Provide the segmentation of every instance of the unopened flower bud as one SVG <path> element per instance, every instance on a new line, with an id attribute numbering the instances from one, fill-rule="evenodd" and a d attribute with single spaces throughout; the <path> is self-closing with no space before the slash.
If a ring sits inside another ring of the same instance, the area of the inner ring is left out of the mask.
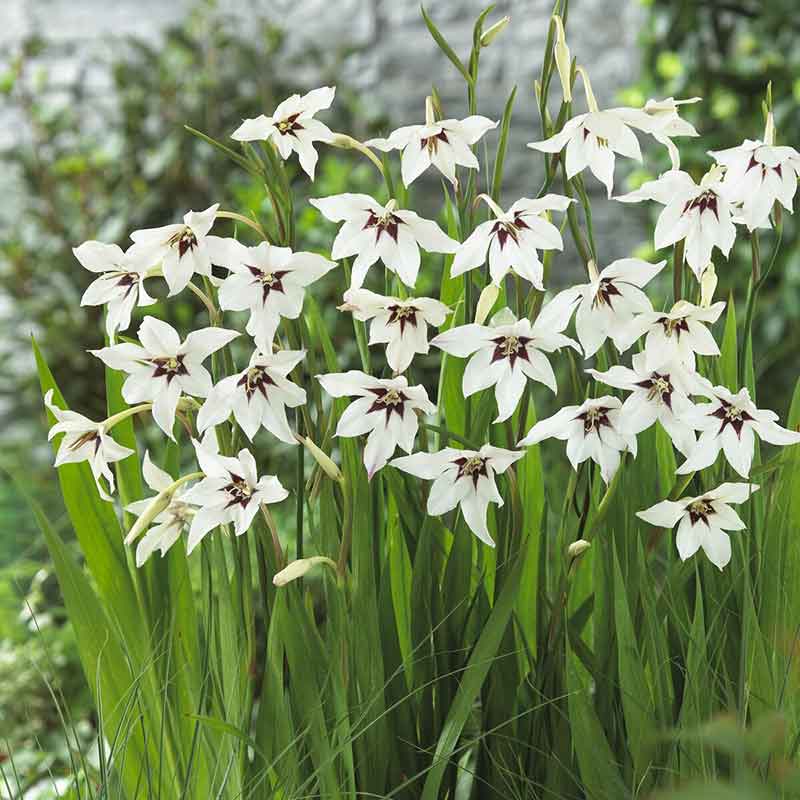
<path id="1" fill-rule="evenodd" d="M 591 543 L 583 539 L 579 539 L 570 544 L 568 548 L 567 553 L 570 558 L 576 558 L 583 554 L 588 549 L 591 547 Z"/>
<path id="2" fill-rule="evenodd" d="M 331 458 L 326 454 L 308 437 L 297 436 L 298 441 L 303 444 L 319 465 L 328 477 L 339 482 L 343 482 L 343 476 L 339 468 Z"/>
<path id="3" fill-rule="evenodd" d="M 764 144 L 772 146 L 775 141 L 775 130 L 773 113 L 770 110 L 767 114 L 764 135 Z"/>
<path id="4" fill-rule="evenodd" d="M 562 18 L 558 15 L 554 15 L 553 19 L 556 29 L 556 40 L 554 46 L 554 56 L 562 88 L 563 97 L 565 102 L 571 102 L 571 68 L 572 60 L 570 51 L 566 42 L 566 38 Z"/>
<path id="5" fill-rule="evenodd" d="M 303 576 L 318 564 L 326 564 L 336 570 L 336 564 L 332 559 L 322 556 L 314 556 L 309 558 L 299 559 L 294 561 L 289 564 L 283 569 L 274 575 L 273 580 L 273 584 L 277 587 L 281 587 Z"/>
<path id="6" fill-rule="evenodd" d="M 713 296 L 717 286 L 718 280 L 713 263 L 709 263 L 703 271 L 701 279 L 701 297 L 700 306 L 704 308 L 710 307 L 713 301 Z"/>
<path id="7" fill-rule="evenodd" d="M 505 16 L 488 28 L 482 35 L 480 39 L 480 43 L 481 47 L 488 47 L 494 40 L 507 26 L 510 20 L 510 16 Z"/>
<path id="8" fill-rule="evenodd" d="M 478 301 L 475 316 L 475 323 L 479 325 L 483 325 L 496 301 L 499 295 L 500 291 L 499 287 L 493 283 L 489 283 L 483 290 Z"/>
<path id="9" fill-rule="evenodd" d="M 142 533 L 148 529 L 157 516 L 169 506 L 172 497 L 171 493 L 162 492 L 155 496 L 150 504 L 136 521 L 125 538 L 123 543 L 128 546 L 137 539 Z"/>

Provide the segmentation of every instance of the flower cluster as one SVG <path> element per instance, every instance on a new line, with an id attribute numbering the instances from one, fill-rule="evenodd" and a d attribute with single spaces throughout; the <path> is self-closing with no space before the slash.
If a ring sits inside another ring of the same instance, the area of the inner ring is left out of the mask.
<path id="1" fill-rule="evenodd" d="M 482 312 L 473 320 L 468 291 L 476 269 L 486 266 L 488 306 L 515 279 L 518 296 L 524 279 L 539 293 L 547 291 L 546 253 L 564 248 L 557 215 L 574 213 L 573 180 L 587 167 L 613 196 L 615 156 L 642 160 L 637 131 L 668 147 L 673 169 L 616 200 L 623 202 L 656 201 L 664 206 L 655 231 L 655 248 L 675 247 L 674 270 L 685 262 L 702 281 L 716 252 L 727 258 L 741 224 L 751 231 L 766 225 L 776 203 L 790 212 L 800 170 L 800 156 L 793 148 L 775 145 L 771 118 L 764 139 L 711 154 L 717 162 L 698 183 L 681 169 L 674 137 L 699 135 L 678 113 L 683 100 L 650 101 L 642 108 L 599 109 L 584 70 L 579 66 L 589 108 L 531 147 L 546 154 L 552 170 L 564 151 L 565 193 L 523 197 L 503 208 L 488 194 L 473 196 L 472 210 L 489 207 L 486 219 L 457 234 L 401 205 L 405 191 L 384 201 L 364 194 L 341 194 L 309 200 L 325 219 L 340 225 L 328 257 L 264 241 L 254 247 L 210 232 L 221 218 L 239 217 L 215 206 L 185 215 L 182 223 L 132 232 L 130 248 L 88 241 L 74 249 L 78 262 L 96 275 L 81 302 L 106 307 L 107 347 L 90 351 L 109 368 L 126 374 L 121 395 L 133 407 L 98 424 L 56 405 L 50 392 L 45 403 L 57 420 L 49 435 L 63 434 L 55 464 L 88 460 L 104 500 L 115 490 L 111 465 L 133 454 L 110 436 L 119 419 L 147 411 L 166 436 L 174 439 L 177 420 L 191 432 L 199 471 L 175 479 L 144 456 L 143 475 L 154 496 L 126 506 L 138 519 L 127 540 L 138 539 L 137 564 L 157 550 L 163 554 L 186 533 L 189 552 L 217 526 L 243 535 L 259 511 L 289 495 L 274 475 L 259 477 L 256 457 L 247 446 L 234 453 L 240 430 L 251 444 L 262 428 L 288 446 L 302 439 L 315 454 L 320 448 L 296 434 L 286 409 L 304 415 L 309 387 L 298 385 L 307 345 L 290 324 L 302 314 L 307 287 L 352 258 L 341 310 L 370 328 L 366 347 L 383 346 L 388 370 L 382 377 L 355 370 L 316 376 L 329 398 L 354 398 L 339 416 L 334 437 L 366 437 L 362 459 L 369 479 L 388 466 L 433 482 L 427 494 L 427 513 L 440 516 L 459 508 L 465 523 L 485 544 L 494 545 L 487 520 L 489 504 L 504 505 L 495 480 L 526 455 L 524 449 L 550 438 L 563 440 L 573 469 L 591 460 L 609 485 L 626 455 L 637 457 L 637 435 L 659 422 L 684 459 L 676 472 L 683 476 L 712 466 L 720 453 L 741 477 L 748 480 L 757 437 L 776 446 L 800 442 L 800 434 L 781 427 L 774 413 L 756 408 L 746 388 L 735 392 L 701 375 L 702 358 L 720 354 L 711 329 L 726 305 L 707 298 L 706 281 L 700 306 L 679 298 L 670 309 L 653 304 L 645 290 L 667 264 L 626 257 L 599 268 L 593 255 L 586 259 L 588 281 L 518 306 L 518 317 L 505 307 L 489 318 Z M 479 115 L 446 120 L 429 97 L 424 124 L 401 127 L 386 137 L 361 143 L 332 131 L 314 116 L 332 105 L 335 89 L 326 87 L 283 100 L 273 113 L 246 120 L 231 136 L 241 143 L 258 142 L 279 166 L 293 154 L 313 182 L 319 143 L 356 147 L 386 171 L 370 149 L 400 152 L 400 175 L 407 188 L 433 165 L 450 183 L 455 204 L 463 188 L 459 168 L 473 179 L 480 166 L 474 147 L 497 123 Z M 464 399 L 492 387 L 498 412 L 494 424 L 509 423 L 534 383 L 559 392 L 551 360 L 569 349 L 585 360 L 602 353 L 607 369 L 587 368 L 594 391 L 533 425 L 511 451 L 488 442 L 471 449 L 416 450 L 420 428 L 438 409 L 412 374 L 415 359 L 432 347 L 464 363 L 462 386 Z M 726 483 L 699 496 L 662 501 L 638 516 L 662 528 L 678 524 L 677 549 L 684 559 L 701 548 L 720 569 L 731 559 L 727 531 L 745 527 L 729 504 L 745 502 L 757 485 Z M 114 341 L 130 325 L 133 309 L 154 304 L 143 284 L 164 279 L 170 298 L 188 288 L 209 307 L 211 326 L 182 335 L 156 316 L 144 316 L 135 340 Z M 466 291 L 456 307 L 416 293 L 423 251 L 449 259 L 449 279 L 461 277 Z M 221 325 L 224 312 L 248 312 L 245 336 Z M 363 287 L 378 262 L 384 266 L 383 294 Z M 247 360 L 236 367 L 229 344 L 246 339 Z M 617 362 L 639 342 L 629 368 Z M 326 470 L 339 479 L 338 469 L 321 453 Z M 627 393 L 624 400 L 600 386 Z M 575 339 L 565 333 L 574 320 Z M 212 372 L 203 366 L 214 355 Z"/>

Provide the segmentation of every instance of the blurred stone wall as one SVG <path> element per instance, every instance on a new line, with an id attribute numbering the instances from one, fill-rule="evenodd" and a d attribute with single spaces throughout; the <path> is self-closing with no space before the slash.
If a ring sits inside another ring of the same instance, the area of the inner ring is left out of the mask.
<path id="1" fill-rule="evenodd" d="M 433 82 L 443 97 L 446 115 L 460 117 L 467 113 L 463 79 L 431 40 L 421 17 L 417 0 L 220 0 L 209 4 L 210 13 L 240 16 L 245 30 L 248 15 L 256 13 L 269 17 L 289 34 L 290 48 L 299 56 L 312 43 L 338 60 L 344 45 L 352 45 L 352 51 L 338 66 L 341 82 L 361 92 L 366 111 L 392 119 L 398 125 L 423 121 L 424 99 Z M 540 137 L 532 82 L 539 74 L 552 0 L 499 0 L 488 21 L 510 14 L 512 22 L 496 41 L 482 53 L 479 87 L 479 113 L 499 119 L 511 87 L 518 86 L 506 171 L 506 203 L 536 192 L 541 182 L 541 161 L 524 144 Z M 48 67 L 66 78 L 81 68 L 81 57 L 113 46 L 123 36 L 156 38 L 163 27 L 177 21 L 198 3 L 191 0 L 3 0 L 0 14 L 0 49 L 34 31 L 54 43 L 69 45 L 67 56 Z M 614 103 L 616 91 L 636 78 L 638 71 L 637 35 L 641 13 L 639 0 L 571 0 L 569 42 L 572 52 L 589 69 L 600 106 Z M 620 205 L 600 199 L 594 208 L 601 262 L 628 254 L 642 239 L 641 227 L 628 215 L 623 226 Z M 488 0 L 428 0 L 426 8 L 458 53 L 467 54 L 471 46 L 472 24 Z M 312 88 L 320 82 L 320 69 L 308 63 L 292 67 L 298 80 Z M 0 112 L 0 142 L 18 134 L 13 123 Z M 106 85 L 103 74 L 92 76 L 99 94 Z M 599 184 L 589 175 L 587 184 L 599 199 Z M 579 89 L 578 108 L 584 101 Z M 623 175 L 628 165 L 620 164 Z"/>

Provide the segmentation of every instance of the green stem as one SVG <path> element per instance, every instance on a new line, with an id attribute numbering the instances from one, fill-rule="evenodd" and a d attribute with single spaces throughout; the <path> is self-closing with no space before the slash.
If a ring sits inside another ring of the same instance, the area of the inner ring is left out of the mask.
<path id="1" fill-rule="evenodd" d="M 109 431 L 116 425 L 126 419 L 139 413 L 153 409 L 152 408 L 153 404 L 148 402 L 137 405 L 124 410 L 110 417 L 104 421 L 103 425 L 104 431 Z"/>
<path id="2" fill-rule="evenodd" d="M 458 442 L 470 449 L 478 451 L 480 447 L 470 440 L 451 431 L 445 426 L 420 421 L 420 427 L 439 433 L 440 435 Z"/>
<path id="3" fill-rule="evenodd" d="M 337 562 L 337 571 L 340 577 L 344 579 L 352 541 L 352 500 L 350 494 L 350 485 L 342 480 L 341 486 L 343 507 L 343 526 L 340 550 Z"/>
<path id="4" fill-rule="evenodd" d="M 674 303 L 677 303 L 682 297 L 682 279 L 684 259 L 685 240 L 680 240 L 674 245 L 673 266 L 673 293 Z"/>

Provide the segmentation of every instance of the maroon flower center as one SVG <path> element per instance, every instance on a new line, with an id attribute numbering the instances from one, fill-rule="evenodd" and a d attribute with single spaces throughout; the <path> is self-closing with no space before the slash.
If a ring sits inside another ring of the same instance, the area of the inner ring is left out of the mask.
<path id="1" fill-rule="evenodd" d="M 227 493 L 229 498 L 225 508 L 229 508 L 236 505 L 240 505 L 245 509 L 252 499 L 252 490 L 248 483 L 241 477 L 229 471 L 231 482 L 222 490 Z"/>
<path id="2" fill-rule="evenodd" d="M 606 306 L 613 309 L 612 298 L 622 296 L 621 292 L 617 287 L 611 278 L 601 278 L 599 285 L 592 302 L 593 307 Z"/>
<path id="3" fill-rule="evenodd" d="M 753 417 L 747 412 L 723 400 L 719 399 L 720 407 L 710 415 L 722 421 L 717 435 L 722 434 L 728 424 L 734 429 L 739 439 L 741 436 L 741 432 L 745 422 L 752 421 Z"/>
<path id="4" fill-rule="evenodd" d="M 701 520 L 708 526 L 708 517 L 714 513 L 714 509 L 710 501 L 706 498 L 702 498 L 693 502 L 688 508 L 691 524 L 694 525 Z"/>
<path id="5" fill-rule="evenodd" d="M 709 189 L 693 199 L 686 202 L 683 211 L 684 214 L 691 210 L 699 209 L 701 215 L 707 210 L 712 211 L 717 219 L 719 219 L 718 208 L 718 195 Z"/>
<path id="6" fill-rule="evenodd" d="M 471 457 L 460 457 L 452 462 L 458 466 L 458 471 L 457 480 L 463 477 L 471 478 L 475 487 L 477 487 L 478 481 L 481 476 L 488 477 L 487 464 L 488 459 L 476 455 Z"/>
<path id="7" fill-rule="evenodd" d="M 495 346 L 492 356 L 491 363 L 494 363 L 502 359 L 508 359 L 512 370 L 518 358 L 529 361 L 527 346 L 531 339 L 530 337 L 516 336 L 503 336 L 491 339 Z"/>
<path id="8" fill-rule="evenodd" d="M 128 272 L 121 273 L 114 273 L 108 277 L 116 280 L 116 286 L 125 290 L 124 297 L 127 297 L 139 284 L 141 277 L 140 273 Z"/>
<path id="9" fill-rule="evenodd" d="M 184 354 L 179 354 L 175 356 L 150 358 L 149 362 L 155 367 L 152 377 L 157 377 L 166 376 L 169 385 L 174 377 L 188 374 L 188 371 L 184 364 Z"/>
<path id="10" fill-rule="evenodd" d="M 282 120 L 276 124 L 277 131 L 283 135 L 296 135 L 296 131 L 303 130 L 303 126 L 297 121 L 300 115 L 300 111 Z"/>
<path id="11" fill-rule="evenodd" d="M 746 172 L 754 168 L 761 168 L 762 181 L 766 177 L 767 171 L 771 169 L 773 171 L 782 179 L 782 166 L 779 164 L 773 167 L 770 167 L 756 160 L 754 153 L 751 157 L 747 167 Z"/>
<path id="12" fill-rule="evenodd" d="M 665 316 L 658 320 L 661 324 L 663 328 L 665 336 L 670 339 L 674 334 L 679 341 L 681 334 L 685 332 L 688 333 L 689 331 L 688 323 L 686 318 L 672 319 Z"/>
<path id="13" fill-rule="evenodd" d="M 511 222 L 499 220 L 492 227 L 491 235 L 496 235 L 501 249 L 503 250 L 509 238 L 516 244 L 519 243 L 519 234 L 520 230 L 529 228 L 529 227 L 519 212 Z"/>
<path id="14" fill-rule="evenodd" d="M 285 270 L 270 272 L 265 271 L 254 265 L 245 264 L 246 268 L 250 271 L 251 275 L 256 279 L 255 282 L 261 285 L 262 293 L 262 302 L 265 304 L 271 291 L 286 293 L 281 280 L 291 271 Z"/>
<path id="15" fill-rule="evenodd" d="M 68 449 L 75 451 L 79 449 L 83 446 L 90 443 L 94 443 L 94 452 L 97 453 L 101 445 L 101 439 L 98 431 L 92 430 L 83 434 L 79 437 L 70 445 Z"/>
<path id="16" fill-rule="evenodd" d="M 248 402 L 257 390 L 267 399 L 267 391 L 266 387 L 270 385 L 276 385 L 274 381 L 263 367 L 250 367 L 237 383 L 238 388 L 243 386 Z"/>
<path id="17" fill-rule="evenodd" d="M 186 227 L 177 233 L 168 241 L 168 246 L 178 246 L 179 258 L 183 258 L 189 251 L 197 247 L 197 239 L 195 234 L 190 228 Z"/>
<path id="18" fill-rule="evenodd" d="M 363 229 L 375 229 L 375 239 L 376 245 L 381 236 L 385 232 L 396 244 L 398 236 L 398 227 L 403 223 L 401 219 L 391 212 L 383 214 L 379 216 L 370 210 L 368 218 Z"/>
<path id="19" fill-rule="evenodd" d="M 417 316 L 419 309 L 413 306 L 401 306 L 396 304 L 387 307 L 389 314 L 388 324 L 399 324 L 400 328 L 401 336 L 404 334 L 406 324 L 416 328 L 417 324 Z"/>
<path id="20" fill-rule="evenodd" d="M 577 416 L 575 420 L 582 420 L 584 427 L 584 434 L 587 435 L 594 431 L 599 436 L 602 427 L 612 427 L 608 417 L 609 408 L 603 407 L 592 407 Z"/>
<path id="21" fill-rule="evenodd" d="M 658 398 L 662 402 L 672 411 L 672 403 L 671 396 L 674 388 L 671 383 L 669 374 L 661 374 L 654 372 L 651 377 L 637 383 L 634 385 L 648 390 L 647 395 L 647 399 L 651 401 Z"/>
<path id="22" fill-rule="evenodd" d="M 367 412 L 368 413 L 383 411 L 386 416 L 386 424 L 388 425 L 393 411 L 402 419 L 404 415 L 404 404 L 409 398 L 401 391 L 394 389 L 388 389 L 382 388 L 371 388 L 367 390 L 376 396 L 376 398 Z"/>
<path id="23" fill-rule="evenodd" d="M 421 149 L 427 148 L 430 153 L 434 153 L 438 150 L 438 146 L 440 141 L 448 144 L 449 142 L 446 132 L 443 130 L 432 136 L 420 139 Z"/>

